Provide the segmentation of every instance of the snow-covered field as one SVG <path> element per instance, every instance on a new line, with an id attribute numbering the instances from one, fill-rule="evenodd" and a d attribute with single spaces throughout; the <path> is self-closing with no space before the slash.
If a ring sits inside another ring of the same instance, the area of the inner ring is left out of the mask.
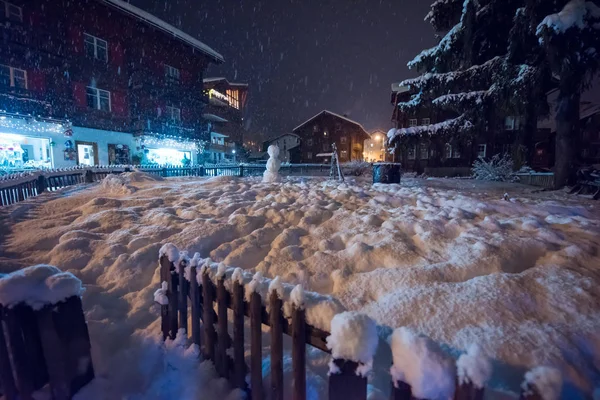
<path id="1" fill-rule="evenodd" d="M 225 398 L 228 392 L 225 382 L 206 378 L 213 373 L 208 365 L 195 363 L 193 351 L 171 343 L 168 350 L 158 342 L 158 308 L 153 303 L 153 293 L 160 285 L 157 270 L 158 250 L 169 241 L 183 249 L 269 277 L 280 276 L 286 283 L 303 283 L 306 289 L 335 296 L 346 309 L 364 312 L 382 326 L 393 328 L 407 326 L 430 336 L 455 356 L 475 343 L 494 360 L 494 385 L 516 388 L 527 368 L 539 365 L 557 366 L 564 373 L 567 395 L 576 387 L 588 393 L 600 383 L 600 209 L 597 203 L 555 192 L 534 193 L 530 187 L 462 180 L 429 180 L 405 179 L 401 185 L 372 185 L 363 179 L 341 184 L 317 178 L 291 178 L 281 183 L 264 184 L 258 178 L 160 179 L 135 172 L 126 176 L 111 176 L 101 185 L 49 194 L 2 210 L 3 225 L 0 273 L 43 262 L 73 272 L 87 285 L 83 300 L 92 336 L 94 362 L 101 387 L 112 392 L 103 398 L 162 399 L 171 385 L 181 386 L 178 398 Z M 309 393 L 325 393 L 327 357 L 310 352 Z M 389 388 L 390 352 L 377 352 L 373 399 Z M 209 397 L 201 396 L 202 385 L 211 385 Z M 190 378 L 176 383 L 183 370 Z M 511 201 L 501 199 L 507 191 Z"/>

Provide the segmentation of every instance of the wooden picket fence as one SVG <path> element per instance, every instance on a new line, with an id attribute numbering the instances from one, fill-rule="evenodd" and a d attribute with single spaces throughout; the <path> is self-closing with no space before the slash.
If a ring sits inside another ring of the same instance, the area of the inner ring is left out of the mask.
<path id="1" fill-rule="evenodd" d="M 0 397 L 4 396 L 4 400 L 33 400 L 33 392 L 49 384 L 54 400 L 68 400 L 95 377 L 92 363 L 88 330 L 82 308 L 81 297 L 73 296 L 60 303 L 46 306 L 40 310 L 35 310 L 22 303 L 10 308 L 0 305 Z"/>
<path id="2" fill-rule="evenodd" d="M 164 254 L 159 260 L 161 281 L 166 283 L 168 304 L 161 305 L 161 326 L 164 339 L 174 339 L 180 329 L 184 329 L 194 343 L 200 347 L 203 359 L 212 360 L 219 375 L 229 380 L 233 386 L 246 391 L 253 400 L 265 399 L 280 400 L 284 399 L 283 335 L 291 336 L 292 346 L 292 400 L 303 400 L 307 399 L 306 380 L 306 344 L 327 353 L 331 353 L 326 344 L 326 339 L 330 334 L 306 323 L 305 309 L 293 306 L 290 320 L 284 317 L 282 309 L 284 303 L 275 290 L 269 294 L 267 309 L 259 292 L 252 292 L 249 302 L 245 300 L 243 284 L 233 278 L 230 286 L 225 284 L 226 276 L 217 277 L 214 283 L 207 268 L 201 275 L 201 282 L 197 282 L 197 266 L 189 266 L 189 282 L 184 276 L 190 260 L 182 259 L 176 265 Z M 328 399 L 367 400 L 367 378 L 357 373 L 358 363 L 351 360 L 333 359 L 339 372 L 329 374 Z M 262 366 L 262 325 L 270 327 L 270 387 L 265 389 L 263 385 Z M 485 388 L 477 388 L 470 383 L 458 384 L 458 377 L 454 400 L 483 400 Z M 411 387 L 403 382 L 392 382 L 390 400 L 419 400 L 412 396 Z M 250 319 L 250 366 L 246 365 L 244 354 L 245 345 L 244 322 L 246 317 Z M 543 400 L 536 388 L 530 386 L 521 391 L 520 400 Z M 228 334 L 228 309 L 233 311 L 233 338 Z M 191 332 L 188 332 L 188 313 L 191 309 Z M 250 388 L 245 380 L 249 368 Z M 233 358 L 227 353 L 233 347 Z"/>

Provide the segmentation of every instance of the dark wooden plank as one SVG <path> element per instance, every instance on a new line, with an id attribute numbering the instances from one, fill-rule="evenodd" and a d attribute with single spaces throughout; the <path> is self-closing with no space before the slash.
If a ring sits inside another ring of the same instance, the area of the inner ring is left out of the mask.
<path id="1" fill-rule="evenodd" d="M 31 370 L 31 374 L 33 379 L 34 390 L 38 390 L 48 383 L 48 374 L 45 362 L 39 330 L 37 322 L 37 317 L 33 309 L 23 304 L 20 304 L 14 308 L 20 325 L 24 343 L 26 344 L 26 349 L 27 356 Z"/>
<path id="2" fill-rule="evenodd" d="M 238 388 L 245 390 L 247 386 L 245 381 L 246 367 L 244 356 L 244 317 L 245 313 L 244 294 L 244 290 L 243 285 L 236 281 L 233 284 L 233 291 L 232 295 L 233 299 L 233 310 L 234 314 L 233 329 L 233 342 L 234 362 L 233 385 Z"/>
<path id="3" fill-rule="evenodd" d="M 293 385 L 292 400 L 306 400 L 306 352 L 305 348 L 306 342 L 306 330 L 305 309 L 298 307 L 293 307 L 292 314 L 292 363 Z"/>
<path id="4" fill-rule="evenodd" d="M 67 374 L 70 380 L 70 391 L 73 395 L 95 378 L 91 355 L 91 346 L 87 324 L 83 312 L 81 298 L 78 296 L 72 296 L 65 301 L 57 304 L 55 308 L 56 312 L 53 313 L 54 323 L 59 337 L 66 351 L 66 355 Z"/>
<path id="5" fill-rule="evenodd" d="M 2 387 L 4 396 L 6 400 L 17 400 L 17 390 L 10 361 L 6 339 L 3 327 L 4 309 L 0 304 L 0 383 Z"/>
<path id="6" fill-rule="evenodd" d="M 34 391 L 34 382 L 31 365 L 27 357 L 26 347 L 17 315 L 16 308 L 5 310 L 5 321 L 8 338 L 9 348 L 9 352 L 12 356 L 12 364 L 14 369 L 16 384 L 21 399 L 26 400 L 33 400 L 32 395 Z"/>
<path id="7" fill-rule="evenodd" d="M 412 395 L 412 391 L 410 386 L 404 382 L 397 382 L 396 384 L 392 384 L 392 389 L 390 395 L 390 400 L 411 400 L 413 399 Z"/>
<path id="8" fill-rule="evenodd" d="M 159 261 L 160 265 L 160 271 L 161 287 L 163 282 L 167 282 L 167 296 L 170 304 L 170 295 L 171 295 L 169 286 L 172 264 L 166 255 L 162 255 Z M 169 310 L 169 304 L 165 305 L 161 305 L 161 328 L 163 335 L 163 341 L 169 336 L 170 327 Z"/>
<path id="9" fill-rule="evenodd" d="M 192 342 L 199 346 L 201 345 L 200 317 L 201 312 L 200 295 L 200 289 L 198 285 L 197 278 L 197 268 L 193 266 L 190 269 L 190 295 L 192 311 L 192 319 L 191 323 L 192 337 Z"/>
<path id="10" fill-rule="evenodd" d="M 38 325 L 44 356 L 48 370 L 50 387 L 52 394 L 54 400 L 65 400 L 71 398 L 70 387 L 70 383 L 67 372 L 67 366 L 65 360 L 65 355 L 66 351 L 58 335 L 53 318 L 53 306 L 48 306 L 37 312 Z"/>
<path id="11" fill-rule="evenodd" d="M 473 384 L 469 383 L 464 383 L 457 386 L 457 390 L 456 388 L 454 399 L 457 400 L 483 400 L 484 396 L 484 388 L 476 388 Z"/>
<path id="12" fill-rule="evenodd" d="M 171 339 L 175 339 L 177 335 L 178 329 L 178 310 L 179 296 L 178 292 L 179 280 L 177 274 L 171 272 L 168 277 L 169 287 L 168 295 L 169 303 L 168 305 L 169 309 L 168 314 L 169 326 L 169 336 Z"/>
<path id="13" fill-rule="evenodd" d="M 251 363 L 250 367 L 251 381 L 251 392 L 253 400 L 264 399 L 262 375 L 262 300 L 260 294 L 254 291 L 251 296 L 250 305 L 250 320 L 251 342 Z"/>
<path id="14" fill-rule="evenodd" d="M 211 281 L 207 271 L 202 274 L 203 308 L 203 321 L 204 339 L 203 337 L 204 349 L 203 354 L 205 359 L 215 361 L 215 341 L 216 333 L 214 327 L 214 308 L 213 310 L 214 293 L 212 281 Z"/>
<path id="15" fill-rule="evenodd" d="M 271 400 L 283 400 L 284 393 L 283 388 L 283 321 L 282 306 L 283 304 L 276 290 L 272 290 L 270 297 L 270 312 L 271 342 L 271 353 L 270 357 L 271 363 Z"/>
<path id="16" fill-rule="evenodd" d="M 367 378 L 357 374 L 358 363 L 351 361 L 338 359 L 334 359 L 333 362 L 337 367 L 340 373 L 330 374 L 329 377 L 329 399 L 360 400 L 367 400 Z"/>
<path id="17" fill-rule="evenodd" d="M 218 325 L 217 356 L 217 369 L 220 375 L 225 378 L 229 377 L 228 359 L 227 350 L 229 346 L 227 300 L 227 291 L 224 284 L 225 278 L 224 276 L 217 280 L 217 289 Z"/>
<path id="18" fill-rule="evenodd" d="M 179 297 L 178 301 L 179 305 L 179 328 L 185 329 L 187 335 L 188 329 L 187 325 L 188 323 L 188 315 L 187 292 L 188 287 L 187 282 L 185 279 L 185 269 L 187 266 L 187 260 L 183 259 L 179 262 L 178 268 L 179 280 Z"/>

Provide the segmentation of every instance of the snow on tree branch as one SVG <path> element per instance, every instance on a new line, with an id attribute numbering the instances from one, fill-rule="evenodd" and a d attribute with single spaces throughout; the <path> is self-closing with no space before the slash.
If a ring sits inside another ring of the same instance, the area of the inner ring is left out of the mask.
<path id="1" fill-rule="evenodd" d="M 432 103 L 435 105 L 446 107 L 451 106 L 459 106 L 463 107 L 472 104 L 481 105 L 490 93 L 487 89 L 486 91 L 478 91 L 458 93 L 443 95 L 433 100 Z"/>
<path id="2" fill-rule="evenodd" d="M 412 127 L 407 128 L 393 129 L 388 132 L 388 139 L 390 143 L 400 139 L 402 137 L 411 136 L 438 135 L 451 134 L 459 132 L 468 132 L 473 128 L 473 124 L 463 115 L 459 116 L 459 117 L 441 122 L 436 124 Z"/>
<path id="3" fill-rule="evenodd" d="M 582 30 L 592 26 L 588 24 L 588 19 L 600 19 L 600 8 L 591 1 L 577 0 L 570 0 L 559 13 L 549 15 L 544 18 L 537 28 L 537 35 L 540 36 L 543 32 L 544 28 L 546 27 L 557 33 L 563 33 L 571 28 L 575 27 Z M 597 29 L 595 25 L 593 28 Z"/>

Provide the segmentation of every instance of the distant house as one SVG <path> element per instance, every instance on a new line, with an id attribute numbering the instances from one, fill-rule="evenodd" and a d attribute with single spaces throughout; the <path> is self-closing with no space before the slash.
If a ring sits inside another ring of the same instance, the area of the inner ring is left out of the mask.
<path id="1" fill-rule="evenodd" d="M 283 162 L 292 163 L 296 163 L 300 162 L 300 145 L 301 141 L 299 136 L 295 134 L 291 133 L 286 133 L 271 139 L 267 140 L 263 142 L 263 150 L 265 153 L 270 145 L 276 145 L 279 147 L 280 151 L 279 159 Z"/>
<path id="2" fill-rule="evenodd" d="M 301 140 L 300 151 L 300 162 L 305 163 L 325 163 L 331 161 L 326 157 L 317 157 L 318 154 L 327 153 L 331 152 L 333 142 L 336 145 L 340 162 L 346 162 L 354 160 L 363 160 L 364 145 L 364 141 L 370 137 L 361 124 L 346 117 L 326 110 L 324 110 L 301 124 L 293 130 L 293 133 L 299 136 Z"/>
<path id="3" fill-rule="evenodd" d="M 370 133 L 370 138 L 366 139 L 364 143 L 364 160 L 370 162 L 377 162 L 386 161 L 387 148 L 387 138 L 386 133 L 380 130 L 376 130 Z"/>

